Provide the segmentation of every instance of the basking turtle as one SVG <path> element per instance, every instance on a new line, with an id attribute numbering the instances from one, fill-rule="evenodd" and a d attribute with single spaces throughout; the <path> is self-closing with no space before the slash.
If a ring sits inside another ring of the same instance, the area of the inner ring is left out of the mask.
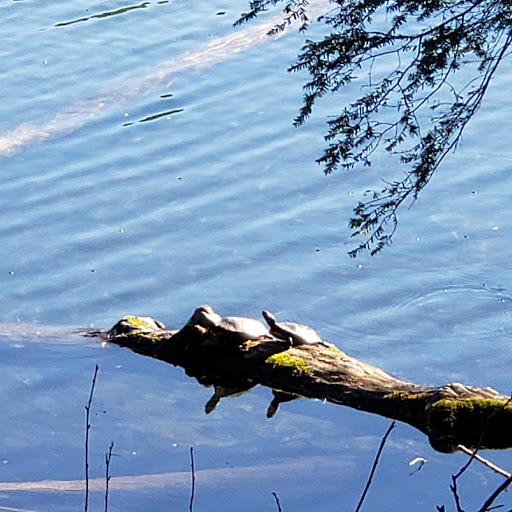
<path id="1" fill-rule="evenodd" d="M 251 340 L 272 339 L 268 330 L 261 322 L 250 318 L 232 316 L 222 318 L 219 323 L 210 329 L 213 333 L 219 336 L 225 336 L 236 341 L 243 342 Z"/>
<path id="2" fill-rule="evenodd" d="M 222 319 L 221 316 L 216 313 L 211 306 L 207 305 L 202 305 L 197 308 L 187 323 L 188 326 L 192 326 L 197 325 L 206 329 L 209 329 L 219 324 Z"/>
<path id="3" fill-rule="evenodd" d="M 206 329 L 216 335 L 228 338 L 242 343 L 250 340 L 271 339 L 268 329 L 260 322 L 253 319 L 235 316 L 221 318 L 209 305 L 203 305 L 196 309 L 187 325 L 198 325 Z"/>
<path id="4" fill-rule="evenodd" d="M 270 328 L 270 333 L 277 338 L 292 342 L 292 346 L 307 345 L 320 345 L 328 347 L 333 347 L 334 345 L 323 341 L 315 330 L 307 326 L 290 322 L 276 322 L 274 315 L 267 311 L 262 311 L 263 316 Z"/>

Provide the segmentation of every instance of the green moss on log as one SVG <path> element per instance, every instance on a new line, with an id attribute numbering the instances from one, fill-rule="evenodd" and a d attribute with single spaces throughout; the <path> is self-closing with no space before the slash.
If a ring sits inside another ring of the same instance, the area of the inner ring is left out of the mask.
<path id="1" fill-rule="evenodd" d="M 122 320 L 133 327 L 133 329 L 137 331 L 141 329 L 146 330 L 153 330 L 154 326 L 143 317 L 134 316 L 128 315 L 123 318 Z"/>
<path id="2" fill-rule="evenodd" d="M 430 441 L 434 448 L 446 452 L 452 452 L 457 450 L 457 446 L 461 444 L 469 448 L 474 448 L 478 447 L 492 449 L 506 448 L 510 446 L 510 433 L 512 429 L 512 404 L 501 400 L 476 398 L 459 400 L 441 399 L 431 405 L 430 412 Z"/>
<path id="3" fill-rule="evenodd" d="M 401 390 L 399 391 L 393 391 L 386 394 L 383 398 L 391 400 L 401 400 L 405 401 L 412 400 L 425 400 L 428 394 L 425 392 L 407 391 Z"/>
<path id="4" fill-rule="evenodd" d="M 281 353 L 274 354 L 268 357 L 264 362 L 273 366 L 273 368 L 283 368 L 291 371 L 295 375 L 311 375 L 311 370 L 304 359 L 300 357 L 291 355 L 285 352 L 279 352 Z"/>

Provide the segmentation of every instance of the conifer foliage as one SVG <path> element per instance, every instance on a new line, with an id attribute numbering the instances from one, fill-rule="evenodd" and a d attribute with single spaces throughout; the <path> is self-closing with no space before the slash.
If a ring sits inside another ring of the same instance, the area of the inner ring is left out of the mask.
<path id="1" fill-rule="evenodd" d="M 326 35 L 320 40 L 307 40 L 290 71 L 308 70 L 309 78 L 304 87 L 303 103 L 295 120 L 295 125 L 301 125 L 308 119 L 317 101 L 327 94 L 338 94 L 340 109 L 328 119 L 325 137 L 327 147 L 317 161 L 322 165 L 326 174 L 339 170 L 370 165 L 377 150 L 386 151 L 396 158 L 395 180 L 387 182 L 367 200 L 358 204 L 349 223 L 353 235 L 358 237 L 359 245 L 349 253 L 352 257 L 365 250 L 375 254 L 390 242 L 397 227 L 397 212 L 404 202 L 414 201 L 446 157 L 458 144 L 466 126 L 480 106 L 499 65 L 510 52 L 512 40 L 512 0 L 414 0 L 330 0 L 331 9 L 317 20 L 326 25 Z M 308 12 L 310 8 L 308 0 L 292 0 L 285 3 L 282 22 L 272 32 L 281 30 L 293 21 L 299 21 L 302 30 L 307 30 L 310 19 Z M 284 0 L 254 0 L 237 23 L 242 23 L 279 4 Z"/>

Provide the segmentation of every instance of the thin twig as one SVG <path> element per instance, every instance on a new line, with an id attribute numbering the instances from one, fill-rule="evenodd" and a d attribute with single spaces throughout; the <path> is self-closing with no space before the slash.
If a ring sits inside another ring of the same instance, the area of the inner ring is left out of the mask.
<path id="1" fill-rule="evenodd" d="M 512 476 L 511 476 L 504 481 L 489 497 L 485 502 L 478 512 L 485 512 L 489 511 L 491 506 L 493 502 L 502 492 L 506 490 L 508 486 L 512 483 Z"/>
<path id="2" fill-rule="evenodd" d="M 274 492 L 272 492 L 272 496 L 273 495 L 277 506 L 278 512 L 282 512 L 282 509 L 280 505 L 279 499 L 276 493 Z"/>
<path id="3" fill-rule="evenodd" d="M 367 482 L 358 504 L 354 512 L 358 512 L 361 508 L 363 503 L 372 481 L 374 475 L 382 452 L 387 439 L 393 429 L 395 425 L 395 421 L 393 421 L 388 428 L 382 439 L 378 450 Z"/>
<path id="4" fill-rule="evenodd" d="M 461 506 L 460 499 L 457 489 L 457 476 L 453 475 L 452 476 L 452 484 L 450 485 L 450 489 L 452 493 L 453 494 L 457 512 L 464 512 L 464 511 Z"/>
<path id="5" fill-rule="evenodd" d="M 463 445 L 458 445 L 458 449 L 469 455 L 474 459 L 481 463 L 498 474 L 502 475 L 506 478 L 510 478 L 512 475 L 511 473 L 501 468 L 478 454 L 474 451 L 467 448 Z"/>
<path id="6" fill-rule="evenodd" d="M 191 467 L 191 495 L 190 499 L 189 512 L 193 512 L 193 505 L 195 490 L 195 471 L 194 462 L 193 447 L 190 447 Z"/>
<path id="7" fill-rule="evenodd" d="M 109 483 L 111 478 L 110 473 L 110 464 L 112 456 L 112 451 L 114 446 L 114 442 L 112 441 L 109 447 L 108 451 L 105 455 L 105 501 L 104 512 L 108 512 Z"/>
<path id="8" fill-rule="evenodd" d="M 85 495 L 84 512 L 88 512 L 89 488 L 89 433 L 91 425 L 90 424 L 90 413 L 94 392 L 96 380 L 99 368 L 99 367 L 96 363 L 92 381 L 89 398 L 86 406 L 85 407 L 86 414 L 85 417 Z"/>

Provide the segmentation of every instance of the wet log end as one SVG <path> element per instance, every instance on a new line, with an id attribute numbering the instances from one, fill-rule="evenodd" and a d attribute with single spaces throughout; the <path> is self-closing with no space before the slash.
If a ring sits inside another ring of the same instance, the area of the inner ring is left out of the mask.
<path id="1" fill-rule="evenodd" d="M 512 405 L 507 397 L 501 395 L 496 398 L 479 397 L 478 390 L 473 398 L 442 398 L 432 403 L 428 409 L 428 437 L 433 448 L 441 452 L 449 453 L 457 451 L 460 444 L 471 449 L 505 449 L 510 447 L 512 443 L 511 435 L 512 431 Z"/>

